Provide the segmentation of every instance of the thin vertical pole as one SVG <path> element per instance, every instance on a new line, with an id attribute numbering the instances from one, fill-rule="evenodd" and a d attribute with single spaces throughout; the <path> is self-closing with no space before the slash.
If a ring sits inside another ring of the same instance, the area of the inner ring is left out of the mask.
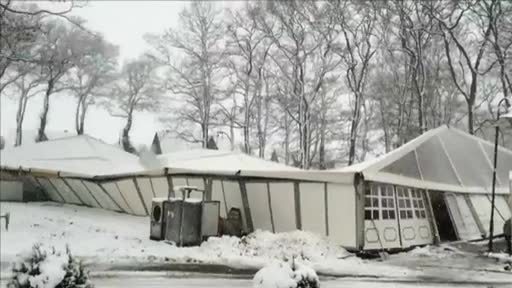
<path id="1" fill-rule="evenodd" d="M 493 250 L 494 216 L 495 201 L 495 197 L 496 174 L 498 155 L 498 150 L 499 130 L 499 126 L 495 126 L 495 133 L 494 154 L 493 174 L 492 185 L 492 189 L 491 210 L 491 214 L 489 226 L 489 239 L 488 248 L 489 252 L 492 252 Z M 499 118 L 499 111 L 498 113 L 498 120 Z"/>

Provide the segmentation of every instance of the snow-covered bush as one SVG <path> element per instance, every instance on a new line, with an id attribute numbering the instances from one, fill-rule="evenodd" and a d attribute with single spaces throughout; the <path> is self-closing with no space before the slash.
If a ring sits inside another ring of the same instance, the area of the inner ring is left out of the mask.
<path id="1" fill-rule="evenodd" d="M 253 282 L 253 286 L 256 288 L 319 288 L 320 286 L 318 277 L 315 271 L 311 268 L 299 262 L 294 261 L 290 262 L 282 262 L 276 261 L 259 270 L 254 277 Z"/>
<path id="2" fill-rule="evenodd" d="M 47 247 L 38 243 L 33 246 L 31 253 L 13 265 L 13 277 L 6 287 L 11 288 L 89 288 L 94 287 L 88 278 L 88 274 L 84 269 L 82 263 L 72 256 L 68 247 L 64 252 L 57 251 L 54 247 Z"/>

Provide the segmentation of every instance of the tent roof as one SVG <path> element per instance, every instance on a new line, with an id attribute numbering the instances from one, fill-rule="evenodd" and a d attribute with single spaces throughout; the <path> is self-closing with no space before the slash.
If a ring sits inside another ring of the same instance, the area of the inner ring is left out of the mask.
<path id="1" fill-rule="evenodd" d="M 375 159 L 339 169 L 338 172 L 362 173 L 366 179 L 376 181 L 399 184 L 435 190 L 459 192 L 469 192 L 482 193 L 491 191 L 492 174 L 493 144 L 482 139 L 453 128 L 442 126 L 425 133 L 401 147 Z M 509 171 L 512 170 L 512 151 L 499 147 L 497 171 L 497 193 L 507 193 L 507 180 Z"/>
<path id="2" fill-rule="evenodd" d="M 16 147 L 10 147 L 1 151 L 0 166 L 3 168 L 39 171 L 47 173 L 59 173 L 63 174 L 89 177 L 114 174 L 132 173 L 145 170 L 144 166 L 139 163 L 139 158 L 135 155 L 126 152 L 115 146 L 107 144 L 101 141 L 86 135 L 61 138 L 37 143 L 29 143 Z"/>
<path id="3" fill-rule="evenodd" d="M 300 171 L 300 169 L 282 164 L 266 160 L 238 152 L 237 152 L 203 149 L 195 149 L 160 155 L 158 157 L 164 167 L 171 168 L 191 169 L 215 171 L 228 171 L 230 170 L 236 172 L 240 170 L 263 171 Z"/>
<path id="4" fill-rule="evenodd" d="M 266 160 L 239 152 L 202 149 L 191 150 L 159 155 L 158 158 L 161 164 L 173 174 L 208 174 L 232 176 L 237 175 L 249 177 L 258 177 L 284 179 L 294 179 L 308 181 L 324 181 L 342 183 L 352 183 L 353 179 L 353 173 L 346 173 L 342 175 L 328 171 L 305 170 Z"/>

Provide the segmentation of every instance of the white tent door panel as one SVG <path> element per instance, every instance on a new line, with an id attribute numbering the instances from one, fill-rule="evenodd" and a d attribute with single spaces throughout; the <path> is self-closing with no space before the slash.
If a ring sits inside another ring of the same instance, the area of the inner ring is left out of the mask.
<path id="1" fill-rule="evenodd" d="M 96 183 L 88 181 L 82 181 L 85 185 L 94 196 L 97 201 L 100 202 L 101 206 L 106 209 L 116 211 L 120 211 L 118 207 L 110 198 Z"/>
<path id="2" fill-rule="evenodd" d="M 396 189 L 396 194 L 398 206 L 398 213 L 401 239 L 403 248 L 419 245 L 430 244 L 433 242 L 433 237 L 428 216 L 424 191 L 416 189 L 408 188 L 397 186 Z"/>
<path id="3" fill-rule="evenodd" d="M 126 213 L 130 213 L 133 214 L 133 212 L 129 206 L 123 198 L 115 183 L 116 182 L 108 182 L 110 183 L 105 183 L 101 184 L 107 192 L 112 198 Z"/>
<path id="4" fill-rule="evenodd" d="M 356 240 L 356 204 L 354 185 L 328 184 L 327 188 L 328 192 L 328 202 L 327 200 L 328 208 L 328 216 L 329 238 L 335 241 L 335 243 L 346 247 L 356 248 L 357 245 Z"/>
<path id="5" fill-rule="evenodd" d="M 49 180 L 64 198 L 65 202 L 71 204 L 84 204 L 77 197 L 69 188 L 63 181 L 62 179 L 56 178 L 49 178 Z"/>
<path id="6" fill-rule="evenodd" d="M 364 237 L 364 249 L 378 249 L 401 248 L 400 237 L 396 208 L 395 205 L 395 194 L 393 190 L 393 186 L 373 183 L 370 185 L 365 185 L 365 206 Z"/>
<path id="7" fill-rule="evenodd" d="M 493 233 L 494 235 L 498 235 L 503 234 L 503 226 L 505 222 L 506 216 L 510 217 L 510 213 L 504 212 L 505 213 L 504 215 L 502 211 L 506 211 L 506 209 L 504 209 L 503 196 L 499 195 L 496 195 L 495 198 L 494 224 Z M 488 210 L 490 211 L 491 201 L 491 195 L 487 195 L 488 199 L 488 206 L 489 206 Z M 489 224 L 489 222 L 487 222 L 487 227 Z M 507 206 L 508 208 L 508 205 L 504 205 Z"/>
<path id="8" fill-rule="evenodd" d="M 194 186 L 198 188 L 199 189 L 204 191 L 205 187 L 203 178 L 193 177 L 189 177 L 188 179 L 187 177 L 188 185 L 190 186 Z M 190 197 L 196 199 L 203 199 L 203 192 L 194 191 L 196 192 L 191 192 Z"/>
<path id="9" fill-rule="evenodd" d="M 213 180 L 212 183 L 212 201 L 219 201 L 220 203 L 220 217 L 225 218 L 226 218 L 227 214 L 227 206 L 225 201 L 223 189 L 222 184 L 220 180 Z"/>
<path id="10" fill-rule="evenodd" d="M 134 184 L 131 178 L 126 180 L 122 180 L 117 182 L 119 189 L 127 203 L 132 210 L 135 215 L 146 215 L 146 213 L 140 198 L 137 192 Z"/>
<path id="11" fill-rule="evenodd" d="M 168 182 L 166 177 L 154 177 L 150 179 L 153 187 L 154 192 L 156 197 L 168 197 L 169 188 L 168 186 Z"/>
<path id="12" fill-rule="evenodd" d="M 273 231 L 269 202 L 268 192 L 267 187 L 267 183 L 246 183 L 247 195 L 253 223 L 255 231 L 257 229 L 274 232 Z"/>
<path id="13" fill-rule="evenodd" d="M 505 221 L 511 218 L 511 212 L 507 202 L 505 196 L 501 195 L 496 195 L 495 198 L 495 205 L 500 215 L 504 220 Z"/>
<path id="14" fill-rule="evenodd" d="M 490 198 L 486 195 L 480 194 L 482 195 L 470 195 L 469 198 L 477 214 L 477 216 L 482 224 L 486 237 L 490 236 L 489 235 L 490 216 L 491 206 L 491 202 Z M 504 221 L 498 212 L 498 209 L 502 210 L 504 209 L 500 209 L 497 203 L 501 201 L 497 199 L 501 196 L 496 196 L 495 206 L 496 205 L 494 217 L 494 229 L 493 234 L 497 235 L 502 233 Z"/>
<path id="15" fill-rule="evenodd" d="M 302 230 L 317 233 L 322 236 L 326 236 L 326 221 L 325 198 L 325 188 L 323 183 L 299 183 L 300 197 L 300 208 L 301 216 Z"/>
<path id="16" fill-rule="evenodd" d="M 226 200 L 227 208 L 228 206 L 228 213 L 231 208 L 236 208 L 240 209 L 242 217 L 244 231 L 247 231 L 247 227 L 245 211 L 242 200 L 241 192 L 239 183 L 234 181 L 222 181 L 222 183 Z"/>
<path id="17" fill-rule="evenodd" d="M 66 180 L 71 187 L 75 192 L 79 194 L 80 198 L 85 202 L 85 204 L 92 207 L 101 208 L 91 194 L 81 182 L 80 180 L 72 179 L 66 179 Z"/>
<path id="18" fill-rule="evenodd" d="M 445 193 L 445 199 L 457 235 L 460 240 L 472 240 L 481 238 L 481 234 L 477 224 L 467 203 L 463 195 L 458 195 L 451 193 Z"/>
<path id="19" fill-rule="evenodd" d="M 295 202 L 294 187 L 293 183 L 271 182 L 269 184 L 271 199 L 271 206 L 275 232 L 284 232 L 293 231 L 297 229 L 295 210 Z"/>
<path id="20" fill-rule="evenodd" d="M 64 203 L 65 201 L 62 197 L 55 189 L 51 184 L 47 178 L 36 178 L 47 193 L 49 197 L 52 201 Z"/>
<path id="21" fill-rule="evenodd" d="M 152 206 L 152 200 L 154 196 L 152 189 L 151 183 L 149 179 L 150 178 L 143 177 L 145 178 L 139 177 L 136 178 L 136 179 L 139 189 L 147 209 L 150 210 Z"/>

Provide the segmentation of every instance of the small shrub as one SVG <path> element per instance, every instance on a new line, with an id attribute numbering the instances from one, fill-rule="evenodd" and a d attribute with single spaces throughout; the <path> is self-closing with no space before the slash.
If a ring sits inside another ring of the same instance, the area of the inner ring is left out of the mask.
<path id="1" fill-rule="evenodd" d="M 30 254 L 23 258 L 13 266 L 13 277 L 6 287 L 11 288 L 90 288 L 94 287 L 88 278 L 88 274 L 80 261 L 73 257 L 67 246 L 65 252 L 59 252 L 53 247 L 48 248 L 38 243 L 34 245 Z"/>
<path id="2" fill-rule="evenodd" d="M 289 262 L 276 261 L 258 271 L 254 277 L 253 282 L 253 286 L 256 288 L 319 288 L 320 286 L 319 279 L 315 271 L 311 268 L 303 264 L 293 260 L 291 263 Z"/>

